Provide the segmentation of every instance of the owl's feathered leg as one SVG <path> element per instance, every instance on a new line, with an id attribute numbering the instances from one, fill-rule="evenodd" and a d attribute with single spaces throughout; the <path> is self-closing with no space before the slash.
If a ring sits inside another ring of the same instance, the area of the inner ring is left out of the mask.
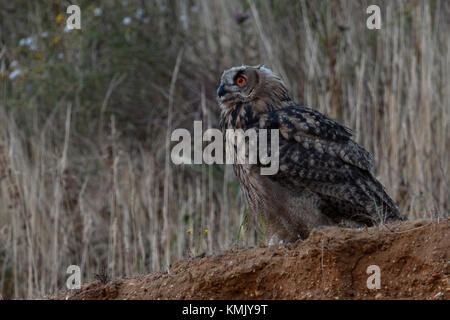
<path id="1" fill-rule="evenodd" d="M 266 238 L 269 244 L 277 244 L 285 242 L 293 242 L 300 239 L 306 239 L 313 229 L 323 226 L 330 226 L 335 224 L 332 220 L 321 212 L 321 200 L 319 196 L 308 190 L 300 194 L 295 194 L 286 190 L 284 196 L 272 201 L 270 207 L 266 206 L 262 212 L 264 212 L 264 222 L 267 226 Z M 279 205 L 273 206 L 274 203 Z"/>

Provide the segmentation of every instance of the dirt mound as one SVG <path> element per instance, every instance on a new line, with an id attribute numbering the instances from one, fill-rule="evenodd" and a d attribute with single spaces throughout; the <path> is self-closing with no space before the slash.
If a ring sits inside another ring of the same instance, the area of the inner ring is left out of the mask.
<path id="1" fill-rule="evenodd" d="M 450 219 L 439 222 L 420 221 L 363 229 L 346 229 L 334 228 L 324 229 L 313 232 L 307 240 L 279 247 L 262 247 L 232 250 L 216 256 L 204 257 L 176 263 L 170 271 L 140 277 L 118 280 L 105 284 L 96 281 L 83 286 L 81 290 L 60 293 L 52 298 L 59 299 L 450 299 L 450 282 L 449 277 Z M 367 289 L 367 282 L 372 273 L 367 273 L 367 268 L 372 265 L 379 266 L 381 289 Z"/>

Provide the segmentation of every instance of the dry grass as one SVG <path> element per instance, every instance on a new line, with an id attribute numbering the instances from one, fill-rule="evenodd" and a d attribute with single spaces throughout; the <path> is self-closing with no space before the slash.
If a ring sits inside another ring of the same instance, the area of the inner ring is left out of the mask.
<path id="1" fill-rule="evenodd" d="M 145 2 L 129 0 L 125 7 L 120 0 L 104 6 L 101 16 L 96 16 L 88 1 L 79 3 L 83 11 L 82 32 L 63 33 L 61 25 L 55 25 L 55 16 L 66 8 L 57 0 L 51 5 L 40 2 L 19 1 L 0 9 L 2 25 L 0 56 L 1 97 L 0 108 L 0 292 L 5 297 L 20 298 L 46 295 L 64 286 L 67 266 L 75 264 L 82 268 L 83 280 L 94 279 L 96 274 L 108 274 L 111 278 L 135 275 L 170 268 L 171 262 L 204 253 L 213 253 L 237 245 L 256 245 L 262 236 L 254 227 L 246 228 L 245 205 L 230 166 L 173 166 L 167 159 L 167 133 L 178 127 L 192 128 L 194 120 L 203 120 L 204 127 L 217 127 L 218 108 L 215 99 L 215 90 L 221 71 L 233 65 L 263 63 L 282 74 L 296 100 L 331 115 L 355 130 L 357 140 L 375 154 L 378 176 L 408 218 L 447 216 L 449 211 L 449 179 L 450 45 L 449 24 L 450 4 L 445 1 L 377 1 L 382 8 L 383 25 L 380 31 L 368 31 L 365 26 L 367 1 L 200 1 L 190 4 L 186 1 L 159 1 Z M 33 36 L 43 57 L 19 45 L 19 38 Z M 13 60 L 18 60 L 23 75 L 10 81 Z M 238 24 L 234 14 L 247 11 L 251 17 Z M 125 15 L 133 18 L 130 27 L 122 24 Z M 143 8 L 143 19 L 134 18 L 137 8 Z M 50 39 L 42 39 L 41 32 L 50 31 Z"/>

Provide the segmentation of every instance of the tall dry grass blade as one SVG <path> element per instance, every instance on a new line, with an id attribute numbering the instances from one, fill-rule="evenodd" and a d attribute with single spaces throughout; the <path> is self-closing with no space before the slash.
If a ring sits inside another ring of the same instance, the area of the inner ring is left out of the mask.
<path id="1" fill-rule="evenodd" d="M 175 85 L 177 80 L 180 67 L 182 62 L 183 50 L 180 50 L 176 59 L 175 66 L 172 75 L 170 86 L 169 95 L 169 100 L 167 118 L 167 125 L 165 149 L 166 154 L 165 157 L 164 185 L 163 204 L 163 228 L 162 241 L 164 245 L 164 253 L 165 265 L 168 267 L 170 264 L 170 250 L 171 232 L 169 224 L 169 199 L 170 185 L 169 185 L 171 176 L 170 173 L 170 141 L 172 130 L 172 118 L 174 103 Z"/>

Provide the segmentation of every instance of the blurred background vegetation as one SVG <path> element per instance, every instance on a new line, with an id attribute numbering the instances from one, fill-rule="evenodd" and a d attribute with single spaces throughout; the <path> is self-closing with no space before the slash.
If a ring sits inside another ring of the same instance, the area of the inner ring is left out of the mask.
<path id="1" fill-rule="evenodd" d="M 238 183 L 229 166 L 175 166 L 167 162 L 168 135 L 175 128 L 193 129 L 193 120 L 202 120 L 205 127 L 218 127 L 219 110 L 215 98 L 221 73 L 230 66 L 264 64 L 283 76 L 294 99 L 329 115 L 355 130 L 357 140 L 375 155 L 378 176 L 409 219 L 446 217 L 449 211 L 450 20 L 450 3 L 446 1 L 359 1 L 355 0 L 317 1 L 185 0 L 55 1 L 0 0 L 0 294 L 5 298 L 27 298 L 46 295 L 65 287 L 66 269 L 71 263 L 82 267 L 82 282 L 94 279 L 104 268 L 111 278 L 169 269 L 173 262 L 206 253 L 211 254 L 236 246 L 250 246 L 259 244 L 263 236 L 255 221 L 249 221 Z M 379 4 L 382 16 L 382 30 L 368 30 L 366 9 L 369 4 Z M 68 30 L 66 9 L 72 3 L 81 7 L 81 30 Z"/>

